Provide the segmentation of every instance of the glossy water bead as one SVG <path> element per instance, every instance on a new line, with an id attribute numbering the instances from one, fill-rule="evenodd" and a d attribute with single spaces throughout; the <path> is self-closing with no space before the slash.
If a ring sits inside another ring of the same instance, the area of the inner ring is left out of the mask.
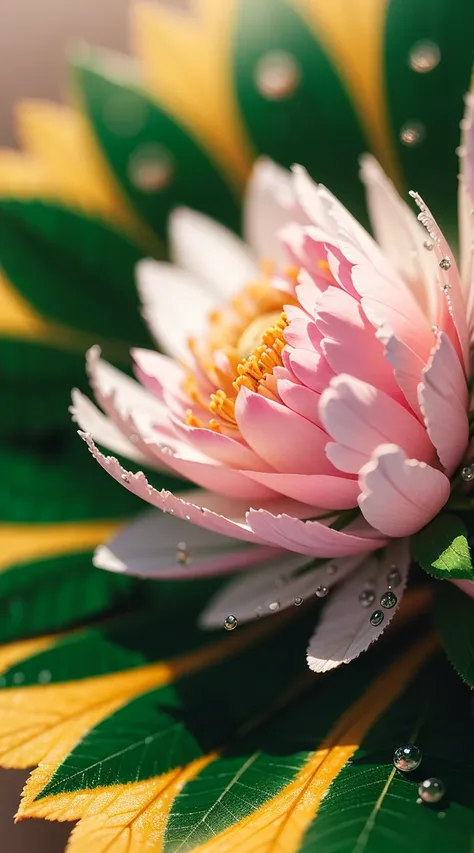
<path id="1" fill-rule="evenodd" d="M 407 744 L 401 746 L 396 749 L 393 758 L 393 763 L 398 770 L 405 772 L 411 772 L 415 770 L 420 766 L 422 759 L 422 754 L 419 748 L 413 744 Z"/>
<path id="2" fill-rule="evenodd" d="M 224 626 L 227 631 L 232 631 L 237 627 L 238 623 L 238 622 L 237 618 L 233 615 L 229 615 L 225 618 L 224 622 Z"/>
<path id="3" fill-rule="evenodd" d="M 428 804 L 436 804 L 443 798 L 446 792 L 445 784 L 440 779 L 432 777 L 427 779 L 420 783 L 418 790 L 419 795 L 422 801 Z"/>

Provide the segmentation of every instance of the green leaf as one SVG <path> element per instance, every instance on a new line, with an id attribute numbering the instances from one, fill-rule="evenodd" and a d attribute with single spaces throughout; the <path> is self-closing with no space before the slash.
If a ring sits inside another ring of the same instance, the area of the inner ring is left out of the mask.
<path id="1" fill-rule="evenodd" d="M 151 340 L 140 317 L 139 305 L 134 276 L 134 269 L 143 252 L 139 246 L 104 222 L 51 202 L 4 199 L 0 200 L 0 263 L 7 277 L 27 300 L 45 317 L 87 332 L 122 340 L 142 346 L 149 346 Z"/>
<path id="2" fill-rule="evenodd" d="M 68 352 L 46 344 L 5 338 L 0 338 L 0 364 L 2 411 L 0 422 L 0 435 L 29 435 L 37 439 L 39 433 L 49 430 L 53 430 L 70 423 L 69 411 L 71 387 L 82 387 L 86 385 L 84 366 L 84 354 Z"/>
<path id="3" fill-rule="evenodd" d="M 335 779 L 321 803 L 318 814 L 309 828 L 300 848 L 301 853 L 393 853 L 408 849 L 422 853 L 444 853 L 450 849 L 460 853 L 471 853 L 474 836 L 474 732 L 468 691 L 438 657 L 417 679 L 407 691 L 379 720 L 364 740 L 356 754 Z M 393 754 L 398 745 L 416 742 L 424 756 L 418 771 L 402 774 L 393 767 Z M 418 803 L 418 785 L 422 779 L 439 777 L 446 784 L 447 795 L 437 808 Z"/>
<path id="4" fill-rule="evenodd" d="M 0 682 L 3 688 L 14 687 L 21 683 L 23 687 L 45 682 L 44 673 L 47 673 L 47 683 L 73 681 L 138 667 L 148 663 L 176 656 L 215 639 L 211 633 L 200 631 L 197 627 L 197 617 L 211 591 L 215 589 L 215 582 L 193 582 L 181 583 L 136 581 L 138 588 L 136 594 L 142 603 L 134 612 L 72 634 L 61 637 L 47 649 L 12 666 L 3 673 Z M 179 617 L 179 631 L 176 625 Z"/>
<path id="5" fill-rule="evenodd" d="M 463 521 L 456 515 L 442 511 L 437 517 L 411 538 L 411 553 L 414 560 L 429 574 L 440 579 L 463 579 L 474 580 L 474 572 L 467 535 L 467 529 Z"/>
<path id="6" fill-rule="evenodd" d="M 247 727 L 252 716 L 268 712 L 281 694 L 294 680 L 305 675 L 304 644 L 314 622 L 314 614 L 286 625 L 259 643 L 230 658 L 167 686 L 156 689 L 132 701 L 88 733 L 58 768 L 40 797 L 151 778 L 181 767 L 221 746 L 243 725 Z M 271 653 L 278 647 L 278 656 Z"/>
<path id="7" fill-rule="evenodd" d="M 235 84 L 241 112 L 249 135 L 257 152 L 265 154 L 287 167 L 295 163 L 303 163 L 315 180 L 321 181 L 362 220 L 366 221 L 366 211 L 362 187 L 358 177 L 358 156 L 369 148 L 347 92 L 328 56 L 287 0 L 239 0 L 234 47 L 234 66 Z M 300 71 L 298 83 L 286 97 L 275 99 L 264 97 L 257 84 L 260 65 L 268 55 L 281 52 L 296 58 Z"/>
<path id="8" fill-rule="evenodd" d="M 73 66 L 74 78 L 83 107 L 89 118 L 98 143 L 120 186 L 125 192 L 135 208 L 154 233 L 166 239 L 168 215 L 175 206 L 184 205 L 197 209 L 236 229 L 239 225 L 239 212 L 237 202 L 219 171 L 192 137 L 158 106 L 134 80 L 114 79 L 106 62 L 106 55 L 96 51 L 87 61 L 76 61 Z M 129 129 L 123 124 L 127 120 L 132 123 Z M 158 186 L 154 185 L 156 169 Z"/>
<path id="9" fill-rule="evenodd" d="M 0 642 L 3 643 L 58 631 L 77 624 L 92 617 L 112 609 L 129 596 L 135 585 L 133 579 L 96 569 L 92 564 L 92 552 L 65 555 L 35 562 L 18 564 L 13 569 L 0 573 Z"/>
<path id="10" fill-rule="evenodd" d="M 457 672 L 470 686 L 474 688 L 474 600 L 455 586 L 450 585 L 437 589 L 435 605 L 436 624 L 447 656 Z"/>
<path id="11" fill-rule="evenodd" d="M 464 110 L 463 97 L 469 89 L 473 58 L 474 5 L 463 0 L 416 0 L 392 0 L 387 7 L 384 62 L 388 105 L 397 152 L 405 174 L 407 187 L 420 192 L 450 239 L 456 240 L 457 182 L 458 165 L 456 151 L 460 136 L 459 126 Z M 410 53 L 414 47 L 429 42 L 439 54 L 439 64 L 421 74 L 410 66 Z M 406 126 L 419 127 L 419 143 L 411 146 L 404 145 L 400 138 L 401 129 Z"/>

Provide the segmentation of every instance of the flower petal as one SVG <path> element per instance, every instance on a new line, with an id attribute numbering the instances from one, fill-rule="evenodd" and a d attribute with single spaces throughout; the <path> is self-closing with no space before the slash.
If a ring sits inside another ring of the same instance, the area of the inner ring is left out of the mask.
<path id="1" fill-rule="evenodd" d="M 239 392 L 235 407 L 235 416 L 242 436 L 256 453 L 277 471 L 292 473 L 325 473 L 333 470 L 324 453 L 327 436 L 319 427 L 284 406 L 246 388 L 242 387 Z"/>
<path id="2" fill-rule="evenodd" d="M 271 561 L 271 565 L 247 572 L 229 583 L 212 598 L 200 618 L 200 624 L 205 628 L 216 628 L 221 626 L 228 615 L 232 614 L 242 623 L 264 616 L 272 615 L 292 606 L 299 606 L 311 599 L 315 600 L 316 589 L 323 586 L 329 589 L 348 575 L 359 565 L 364 556 L 347 557 L 340 560 L 334 560 L 299 574 L 298 570 L 309 565 L 308 558 L 301 555 L 287 554 Z"/>
<path id="3" fill-rule="evenodd" d="M 249 568 L 279 556 L 281 552 L 277 549 L 264 546 L 251 546 L 187 522 L 154 509 L 143 514 L 120 530 L 108 542 L 96 549 L 93 561 L 96 567 L 115 572 L 162 579 L 189 579 L 211 576 Z"/>
<path id="4" fill-rule="evenodd" d="M 247 521 L 250 527 L 261 541 L 265 541 L 279 547 L 316 557 L 340 557 L 360 554 L 379 549 L 386 541 L 382 538 L 375 538 L 373 530 L 369 526 L 357 525 L 358 534 L 351 533 L 351 526 L 342 531 L 336 530 L 319 521 L 304 521 L 286 514 L 277 514 L 266 509 L 252 510 L 247 513 Z M 367 535 L 358 535 L 361 530 Z"/>
<path id="5" fill-rule="evenodd" d="M 410 562 L 409 550 L 407 540 L 390 543 L 379 556 L 369 556 L 349 580 L 334 591 L 325 607 L 320 621 L 308 646 L 307 659 L 310 669 L 316 672 L 325 672 L 354 659 L 379 637 L 395 614 L 406 583 Z M 393 592 L 398 600 L 395 605 L 387 609 L 380 605 L 381 598 L 388 589 L 387 575 L 392 567 L 396 567 L 401 578 L 400 582 Z M 362 606 L 358 596 L 365 590 L 373 592 L 375 601 L 370 607 Z M 375 610 L 383 615 L 383 621 L 377 625 L 371 625 L 371 616 Z"/>
<path id="6" fill-rule="evenodd" d="M 252 471 L 247 471 L 247 475 L 258 482 L 278 492 L 303 503 L 327 509 L 337 509 L 344 510 L 357 506 L 357 500 L 360 490 L 357 480 L 342 477 L 314 474 L 267 473 Z"/>
<path id="7" fill-rule="evenodd" d="M 192 275 L 204 280 L 219 303 L 227 299 L 244 285 L 252 281 L 259 272 L 255 259 L 242 240 L 227 229 L 207 216 L 187 208 L 179 208 L 172 213 L 170 219 L 170 231 L 171 253 L 174 262 Z"/>
<path id="8" fill-rule="evenodd" d="M 257 258 L 274 260 L 279 267 L 287 261 L 287 256 L 278 235 L 279 230 L 290 221 L 308 221 L 298 205 L 294 190 L 291 172 L 285 169 L 266 158 L 261 158 L 255 164 L 246 189 L 244 204 L 244 235 L 247 244 L 251 246 Z"/>
<path id="9" fill-rule="evenodd" d="M 185 359 L 189 352 L 188 341 L 191 336 L 199 337 L 207 331 L 209 314 L 216 305 L 216 298 L 206 291 L 206 285 L 197 278 L 171 264 L 147 259 L 139 262 L 136 269 L 138 288 L 143 307 L 143 315 L 153 335 L 162 349 L 176 359 Z"/>
<path id="10" fill-rule="evenodd" d="M 361 466 L 367 462 L 378 445 L 394 442 L 401 447 L 410 455 L 425 461 L 433 459 L 434 450 L 424 427 L 412 414 L 383 392 L 366 383 L 347 375 L 341 375 L 332 380 L 329 388 L 321 394 L 320 415 L 327 432 L 336 442 L 328 445 L 327 453 L 333 464 L 341 470 L 351 473 L 358 473 Z"/>
<path id="11" fill-rule="evenodd" d="M 142 465 L 149 464 L 149 460 L 135 445 L 130 442 L 113 422 L 106 416 L 84 395 L 77 389 L 72 390 L 72 405 L 70 409 L 74 422 L 85 432 L 90 433 L 95 441 L 112 451 Z"/>
<path id="12" fill-rule="evenodd" d="M 180 388 L 186 377 L 186 371 L 177 361 L 163 354 L 150 350 L 134 348 L 130 351 L 135 364 L 135 374 L 137 378 L 159 401 L 164 403 L 163 396 L 165 390 L 175 395 L 180 395 L 189 405 L 189 398 L 180 392 Z"/>
<path id="13" fill-rule="evenodd" d="M 419 387 L 419 397 L 428 433 L 437 451 L 440 460 L 449 476 L 453 473 L 465 453 L 469 438 L 468 406 L 469 398 L 467 385 L 463 369 L 451 342 L 445 333 L 439 333 L 436 349 L 429 364 L 423 372 L 423 380 Z"/>
<path id="14" fill-rule="evenodd" d="M 400 447 L 388 444 L 380 446 L 374 453 L 371 461 L 361 469 L 359 477 L 361 492 L 359 499 L 359 505 L 364 516 L 371 526 L 390 537 L 408 536 L 422 528 L 435 516 L 448 500 L 450 492 L 450 482 L 444 474 L 423 462 L 413 459 L 408 459 Z"/>

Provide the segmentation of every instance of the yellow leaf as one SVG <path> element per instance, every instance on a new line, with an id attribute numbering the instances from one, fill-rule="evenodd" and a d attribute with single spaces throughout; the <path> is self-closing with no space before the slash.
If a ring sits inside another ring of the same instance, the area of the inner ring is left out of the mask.
<path id="1" fill-rule="evenodd" d="M 383 55 L 385 34 L 384 30 L 388 5 L 388 0 L 359 0 L 357 4 L 341 0 L 290 0 L 298 8 L 313 30 L 317 39 L 327 51 L 352 98 L 353 102 L 375 154 L 391 178 L 402 188 L 401 174 L 390 129 L 384 85 Z"/>
<path id="2" fill-rule="evenodd" d="M 236 10 L 236 0 L 199 0 L 194 4 L 192 14 L 146 2 L 139 3 L 134 7 L 132 20 L 137 52 L 140 59 L 144 83 L 160 104 L 199 141 L 205 146 L 237 189 L 245 182 L 253 158 L 237 107 L 232 76 L 232 41 Z"/>

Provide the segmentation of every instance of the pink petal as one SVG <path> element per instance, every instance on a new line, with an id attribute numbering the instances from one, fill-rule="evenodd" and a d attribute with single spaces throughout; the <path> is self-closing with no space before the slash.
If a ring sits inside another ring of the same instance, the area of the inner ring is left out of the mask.
<path id="1" fill-rule="evenodd" d="M 112 451 L 142 465 L 149 464 L 149 459 L 133 444 L 128 440 L 117 426 L 107 417 L 86 397 L 79 390 L 75 389 L 72 392 L 72 405 L 70 409 L 74 422 L 78 424 L 80 429 L 91 434 L 95 441 Z"/>
<path id="2" fill-rule="evenodd" d="M 303 556 L 289 553 L 276 560 L 272 560 L 270 565 L 247 572 L 229 583 L 213 597 L 200 617 L 200 624 L 205 628 L 220 628 L 230 613 L 236 616 L 239 624 L 264 616 L 269 616 L 289 607 L 295 607 L 312 600 L 316 601 L 316 589 L 322 585 L 329 589 L 356 569 L 365 556 L 346 557 L 340 560 L 334 560 L 316 568 L 310 569 L 311 562 Z M 294 574 L 305 565 L 309 568 L 302 574 Z"/>
<path id="3" fill-rule="evenodd" d="M 328 386 L 330 381 L 335 375 L 323 354 L 314 351 L 309 351 L 301 349 L 284 349 L 283 354 L 287 359 L 289 367 L 297 379 L 307 387 L 316 392 L 320 393 Z"/>
<path id="4" fill-rule="evenodd" d="M 341 477 L 314 474 L 293 474 L 265 473 L 253 471 L 248 471 L 248 476 L 271 489 L 303 503 L 328 509 L 335 509 L 344 510 L 357 506 L 357 500 L 360 489 L 357 481 Z"/>
<path id="5" fill-rule="evenodd" d="M 289 323 L 284 332 L 285 341 L 293 348 L 311 352 L 318 348 L 322 335 L 319 333 L 314 320 L 309 317 L 307 313 L 297 306 L 288 305 L 286 308 L 286 313 Z"/>
<path id="6" fill-rule="evenodd" d="M 286 252 L 278 236 L 279 230 L 290 221 L 307 222 L 306 218 L 298 205 L 293 186 L 291 172 L 277 165 L 267 158 L 260 158 L 255 164 L 246 188 L 244 203 L 244 233 L 247 244 L 251 246 L 257 258 L 274 260 L 279 267 L 287 262 Z"/>
<path id="7" fill-rule="evenodd" d="M 237 397 L 235 409 L 236 420 L 243 437 L 258 456 L 262 458 L 277 471 L 293 473 L 323 473 L 332 471 L 332 467 L 326 459 L 324 451 L 327 440 L 326 434 L 316 426 L 279 403 L 272 401 L 242 386 Z"/>
<path id="8" fill-rule="evenodd" d="M 390 622 L 397 611 L 406 583 L 410 562 L 409 550 L 407 541 L 391 542 L 383 551 L 380 556 L 374 555 L 367 558 L 363 565 L 359 566 L 350 579 L 332 592 L 308 647 L 307 658 L 310 669 L 316 672 L 326 672 L 352 660 L 360 655 L 371 643 L 377 639 Z M 401 582 L 393 591 L 399 601 L 392 608 L 386 609 L 380 603 L 381 598 L 388 588 L 387 577 L 389 570 L 395 566 L 400 574 Z M 362 606 L 358 596 L 366 590 L 374 593 L 374 603 L 369 607 Z M 380 610 L 384 618 L 380 625 L 374 627 L 370 621 L 371 614 L 376 610 Z"/>
<path id="9" fill-rule="evenodd" d="M 301 384 L 297 384 L 290 379 L 277 378 L 277 384 L 278 394 L 284 404 L 298 414 L 320 427 L 322 426 L 318 411 L 319 405 L 320 395 Z"/>
<path id="10" fill-rule="evenodd" d="M 384 345 L 385 349 L 385 356 L 393 369 L 395 378 L 407 402 L 418 417 L 422 420 L 421 410 L 418 398 L 418 389 L 425 363 L 404 343 L 397 339 L 390 327 L 383 323 L 377 331 L 377 336 Z"/>
<path id="11" fill-rule="evenodd" d="M 327 431 L 337 444 L 328 445 L 327 454 L 335 466 L 350 473 L 358 473 L 360 467 L 368 461 L 378 445 L 394 442 L 408 453 L 420 460 L 431 460 L 434 456 L 434 450 L 424 427 L 413 415 L 380 390 L 351 376 L 341 375 L 332 380 L 330 387 L 321 395 L 320 415 Z"/>
<path id="12" fill-rule="evenodd" d="M 472 598 L 474 598 L 474 582 L 466 580 L 459 580 L 457 581 L 453 581 L 462 591 Z"/>
<path id="13" fill-rule="evenodd" d="M 372 325 L 368 323 L 358 302 L 346 292 L 335 287 L 328 287 L 324 294 L 318 298 L 316 324 L 323 337 L 321 348 L 330 366 L 336 374 L 347 373 L 376 386 L 392 396 L 402 397 L 394 378 L 392 369 L 385 359 L 382 345 L 377 338 Z"/>
<path id="14" fill-rule="evenodd" d="M 390 537 L 408 536 L 422 528 L 435 516 L 448 500 L 450 492 L 450 482 L 444 474 L 423 462 L 413 459 L 408 459 L 403 451 L 395 445 L 383 445 L 374 452 L 372 460 L 361 469 L 359 477 L 361 492 L 359 499 L 359 505 L 364 516 L 371 526 Z"/>
<path id="15" fill-rule="evenodd" d="M 436 449 L 440 460 L 449 476 L 453 473 L 466 451 L 469 437 L 468 407 L 469 401 L 468 389 L 463 370 L 456 353 L 448 337 L 443 333 L 439 333 L 435 351 L 423 374 L 423 380 L 419 387 L 419 399 L 425 418 L 427 430 Z"/>
<path id="16" fill-rule="evenodd" d="M 266 509 L 251 510 L 246 514 L 248 524 L 260 541 L 265 541 L 279 547 L 316 557 L 341 557 L 364 553 L 379 549 L 386 541 L 382 538 L 373 538 L 373 532 L 367 525 L 365 529 L 368 536 L 352 535 L 349 527 L 342 531 L 336 530 L 319 521 L 303 521 L 285 514 L 276 515 Z M 361 524 L 358 529 L 362 528 Z"/>
<path id="17" fill-rule="evenodd" d="M 137 378 L 160 402 L 164 402 L 163 397 L 163 391 L 166 390 L 174 395 L 178 395 L 185 401 L 189 401 L 185 394 L 180 390 L 187 374 L 181 364 L 175 360 L 155 351 L 135 348 L 130 352 L 135 363 L 135 374 Z"/>
<path id="18" fill-rule="evenodd" d="M 176 429 L 180 432 L 189 445 L 211 459 L 232 468 L 252 470 L 256 468 L 260 470 L 268 470 L 268 465 L 246 445 L 231 437 L 203 428 L 192 427 L 175 422 Z"/>
<path id="19" fill-rule="evenodd" d="M 93 561 L 96 567 L 115 572 L 162 579 L 189 579 L 217 575 L 252 568 L 279 557 L 282 553 L 278 549 L 262 546 L 248 546 L 241 541 L 229 538 L 153 509 L 143 514 L 115 534 L 108 542 L 96 549 Z"/>

